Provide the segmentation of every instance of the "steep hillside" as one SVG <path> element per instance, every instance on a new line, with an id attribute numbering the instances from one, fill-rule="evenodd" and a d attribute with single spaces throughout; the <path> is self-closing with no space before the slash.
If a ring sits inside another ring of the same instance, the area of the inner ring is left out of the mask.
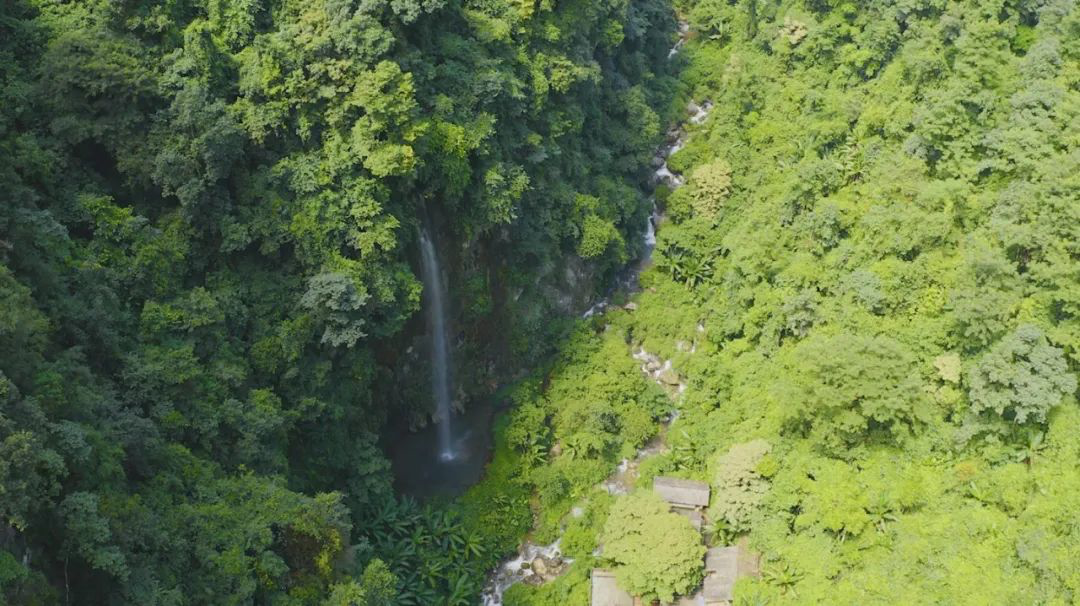
<path id="1" fill-rule="evenodd" d="M 661 474 L 704 480 L 713 488 L 704 540 L 718 546 L 744 539 L 764 557 L 761 578 L 739 581 L 736 604 L 1069 604 L 1080 596 L 1075 498 L 1080 492 L 1077 391 L 1080 332 L 1080 13 L 1073 2 L 702 2 L 683 4 L 694 31 L 683 78 L 694 100 L 712 109 L 667 164 L 686 184 L 657 192 L 666 211 L 651 272 L 633 306 L 590 320 L 555 367 L 547 390 L 517 410 L 505 438 L 521 452 L 521 478 L 538 492 L 541 542 L 561 536 L 564 555 L 574 558 L 573 572 L 538 589 L 523 585 L 509 591 L 507 604 L 585 603 L 590 567 L 612 567 L 621 582 L 662 596 L 693 571 L 649 569 L 621 552 L 609 556 L 606 541 L 626 541 L 607 516 L 626 500 L 601 481 L 628 457 L 639 491 Z M 641 414 L 663 420 L 663 405 L 632 388 L 653 359 L 672 362 L 660 381 L 686 391 L 670 390 L 677 418 L 664 431 L 663 451 L 636 461 L 634 453 L 658 427 L 641 426 Z M 639 545 L 653 561 L 669 562 L 668 543 Z"/>
<path id="2" fill-rule="evenodd" d="M 1072 604 L 1080 601 L 1080 407 L 1080 11 L 1074 0 L 680 0 L 671 5 L 659 0 L 313 0 L 11 0 L 0 8 L 0 410 L 0 604 L 531 605 L 586 606 L 594 567 L 639 597 L 669 601 L 701 585 L 705 548 L 739 543 L 761 555 L 761 573 L 738 580 L 736 604 Z M 428 347 L 459 364 L 435 371 L 446 407 L 498 390 L 493 454 L 483 479 L 460 497 L 417 501 L 395 494 L 383 446 L 434 415 Z M 658 475 L 706 482 L 712 492 L 701 533 L 649 492 Z M 429 284 L 447 284 L 438 340 L 423 320 L 420 266 Z M 647 252 L 652 262 L 628 292 L 608 288 Z M 655 203 L 660 212 L 654 250 L 642 239 Z"/>

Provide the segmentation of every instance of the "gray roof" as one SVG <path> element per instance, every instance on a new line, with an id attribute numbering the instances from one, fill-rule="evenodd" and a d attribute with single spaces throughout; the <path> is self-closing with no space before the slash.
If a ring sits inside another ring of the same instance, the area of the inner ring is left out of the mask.
<path id="1" fill-rule="evenodd" d="M 739 549 L 734 546 L 710 548 L 706 554 L 706 575 L 703 592 L 707 602 L 734 599 L 734 586 L 738 577 Z"/>
<path id="2" fill-rule="evenodd" d="M 705 507 L 709 504 L 710 489 L 709 485 L 704 483 L 685 479 L 661 476 L 654 479 L 653 488 L 663 499 L 673 505 L 687 507 Z"/>
<path id="3" fill-rule="evenodd" d="M 743 540 L 738 546 L 713 547 L 706 552 L 705 565 L 706 576 L 703 589 L 703 595 L 707 604 L 718 601 L 734 600 L 734 586 L 737 579 L 746 576 L 756 576 L 758 572 L 758 555 L 749 550 Z"/>
<path id="4" fill-rule="evenodd" d="M 601 569 L 593 569 L 591 576 L 591 606 L 634 606 L 634 599 L 616 584 L 614 573 L 610 571 Z"/>
<path id="5" fill-rule="evenodd" d="M 705 578 L 702 592 L 706 603 L 711 603 L 729 601 L 734 600 L 734 580 L 715 577 L 711 575 Z"/>
<path id="6" fill-rule="evenodd" d="M 701 511 L 697 509 L 690 509 L 676 508 L 675 512 L 689 519 L 692 525 L 696 530 L 700 531 L 703 524 L 703 516 Z"/>
<path id="7" fill-rule="evenodd" d="M 724 547 L 714 547 L 707 550 L 705 558 L 705 569 L 707 573 L 729 571 L 734 575 L 738 568 L 739 547 L 733 546 L 726 546 Z"/>

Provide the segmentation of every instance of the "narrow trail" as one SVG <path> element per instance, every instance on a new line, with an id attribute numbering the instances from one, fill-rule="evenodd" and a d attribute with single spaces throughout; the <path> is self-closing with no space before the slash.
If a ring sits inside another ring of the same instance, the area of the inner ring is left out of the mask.
<path id="1" fill-rule="evenodd" d="M 538 545 L 526 540 L 515 556 L 506 560 L 490 575 L 482 596 L 482 606 L 502 606 L 503 592 L 518 582 L 545 583 L 566 571 L 573 560 L 562 556 L 559 539 L 549 545 Z M 684 183 L 683 177 L 669 170 L 667 159 L 685 146 L 687 136 L 685 124 L 702 124 L 712 107 L 710 102 L 699 104 L 691 102 L 687 109 L 689 115 L 684 122 L 668 131 L 666 141 L 654 158 L 654 185 L 664 184 L 673 190 Z M 624 494 L 629 491 L 637 477 L 637 468 L 643 460 L 666 451 L 665 432 L 678 420 L 676 412 L 663 423 L 657 435 L 638 451 L 633 459 L 623 459 L 615 470 L 600 486 L 611 494 Z M 642 373 L 666 389 L 672 398 L 677 398 L 687 387 L 673 367 L 671 360 L 664 360 L 636 345 L 630 355 L 642 363 L 640 368 Z M 654 201 L 653 210 L 644 233 L 645 255 L 631 266 L 613 290 L 635 290 L 640 272 L 648 266 L 656 241 L 656 231 L 663 217 Z M 688 38 L 690 30 L 686 21 L 679 21 L 680 38 L 669 52 L 669 58 L 675 57 Z M 602 313 L 611 305 L 611 293 L 594 304 L 582 315 L 587 318 Z"/>

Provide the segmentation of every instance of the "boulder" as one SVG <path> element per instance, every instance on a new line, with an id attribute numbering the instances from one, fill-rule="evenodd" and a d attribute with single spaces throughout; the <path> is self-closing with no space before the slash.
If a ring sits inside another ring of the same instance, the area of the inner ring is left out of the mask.
<path id="1" fill-rule="evenodd" d="M 527 585 L 536 586 L 540 585 L 544 583 L 544 579 L 540 576 L 536 574 L 531 574 L 523 578 L 521 582 Z"/>
<path id="2" fill-rule="evenodd" d="M 549 582 L 555 579 L 566 571 L 568 564 L 559 556 L 555 556 L 550 558 L 543 556 L 538 556 L 530 562 L 532 572 L 532 576 L 527 579 L 528 582 L 538 584 Z"/>
<path id="3" fill-rule="evenodd" d="M 546 574 L 543 576 L 546 582 L 552 581 L 566 572 L 568 565 L 561 557 L 557 556 L 548 560 Z"/>

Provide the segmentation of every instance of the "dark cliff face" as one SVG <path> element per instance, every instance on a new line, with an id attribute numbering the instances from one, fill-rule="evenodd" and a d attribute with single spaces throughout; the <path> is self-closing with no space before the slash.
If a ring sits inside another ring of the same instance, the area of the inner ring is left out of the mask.
<path id="1" fill-rule="evenodd" d="M 524 283 L 515 275 L 522 272 L 508 262 L 513 244 L 497 235 L 477 240 L 467 247 L 455 246 L 451 236 L 442 231 L 434 240 L 447 284 L 448 330 L 453 358 L 452 372 L 455 408 L 466 408 L 470 402 L 493 394 L 499 386 L 518 378 L 552 350 L 569 320 L 581 314 L 598 294 L 608 287 L 609 278 L 571 251 L 530 273 L 531 280 Z M 417 313 L 410 319 L 401 334 L 378 345 L 376 359 L 386 372 L 381 393 L 397 402 L 399 409 L 412 411 L 404 425 L 415 427 L 426 425 L 430 418 L 429 336 L 422 314 Z M 436 220 L 434 225 L 447 225 Z"/>

